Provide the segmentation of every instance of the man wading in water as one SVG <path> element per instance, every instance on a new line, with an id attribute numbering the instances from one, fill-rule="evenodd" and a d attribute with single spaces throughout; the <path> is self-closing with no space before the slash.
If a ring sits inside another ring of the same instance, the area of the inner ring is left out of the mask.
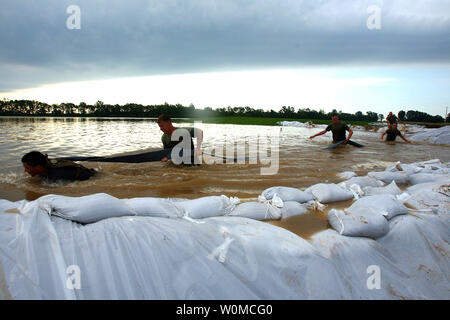
<path id="1" fill-rule="evenodd" d="M 397 123 L 392 123 L 390 127 L 384 132 L 382 133 L 381 138 L 383 140 L 384 135 L 387 135 L 386 139 L 386 143 L 387 142 L 395 141 L 396 137 L 399 136 L 406 142 L 408 143 L 412 143 L 407 139 L 405 138 L 397 128 Z"/>
<path id="2" fill-rule="evenodd" d="M 72 161 L 66 160 L 60 160 L 56 159 L 50 160 L 48 156 L 36 151 L 32 151 L 24 155 L 21 160 L 26 172 L 32 176 L 39 176 L 48 181 L 66 180 L 71 181 L 80 181 L 87 180 L 97 172 L 93 169 L 89 169 Z"/>
<path id="3" fill-rule="evenodd" d="M 188 143 L 183 141 L 183 137 L 187 134 L 189 135 L 190 143 L 190 148 L 192 153 L 190 159 L 184 159 L 187 157 L 183 157 L 183 164 L 200 164 L 197 156 L 200 156 L 202 153 L 201 146 L 203 139 L 203 130 L 192 127 L 183 127 L 177 128 L 173 126 L 171 119 L 167 114 L 163 114 L 158 117 L 157 122 L 161 130 L 164 134 L 162 135 L 161 140 L 163 144 L 164 149 L 176 147 L 178 145 L 183 144 L 183 150 L 189 147 Z M 197 138 L 197 146 L 198 147 L 194 148 L 193 138 L 195 135 Z M 160 160 L 167 163 L 168 157 L 164 157 Z M 180 130 L 182 132 L 174 132 L 178 129 L 183 129 L 188 132 L 184 132 Z"/>
<path id="4" fill-rule="evenodd" d="M 332 117 L 332 124 L 328 125 L 326 129 L 312 136 L 310 136 L 310 140 L 317 136 L 322 135 L 329 131 L 332 131 L 333 140 L 333 144 L 338 143 L 336 142 L 345 141 L 341 144 L 345 144 L 349 141 L 353 134 L 353 132 L 349 127 L 347 124 L 340 122 L 339 118 L 337 114 L 333 114 Z M 350 132 L 348 138 L 346 138 L 346 131 Z"/>
<path id="5" fill-rule="evenodd" d="M 389 112 L 388 117 L 387 115 L 386 120 L 388 128 L 391 128 L 393 124 L 397 124 L 398 121 L 404 124 L 404 122 L 402 121 L 396 116 L 391 112 Z"/>

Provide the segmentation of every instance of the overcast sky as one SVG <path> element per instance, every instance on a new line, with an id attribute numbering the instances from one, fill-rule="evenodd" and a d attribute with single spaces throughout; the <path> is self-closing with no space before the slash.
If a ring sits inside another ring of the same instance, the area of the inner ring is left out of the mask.
<path id="1" fill-rule="evenodd" d="M 442 115 L 450 103 L 450 0 L 387 0 L 145 0 L 116 1 L 14 0 L 0 0 L 0 97 L 24 97 L 56 102 L 102 100 L 108 103 L 136 102 L 146 104 L 169 102 L 216 107 L 228 104 L 279 109 L 286 102 L 295 107 L 331 106 L 350 112 L 372 110 L 382 112 L 390 108 L 400 108 L 404 103 L 430 113 Z M 76 4 L 80 9 L 80 29 L 69 29 L 66 22 L 71 15 L 66 8 Z M 375 14 L 367 9 L 372 5 L 380 9 L 380 29 L 369 29 L 367 23 Z M 259 91 L 253 82 L 258 79 L 265 92 L 257 97 Z M 331 93 L 326 99 L 319 96 L 325 92 Z M 140 92 L 136 91 L 136 83 L 141 83 Z"/>

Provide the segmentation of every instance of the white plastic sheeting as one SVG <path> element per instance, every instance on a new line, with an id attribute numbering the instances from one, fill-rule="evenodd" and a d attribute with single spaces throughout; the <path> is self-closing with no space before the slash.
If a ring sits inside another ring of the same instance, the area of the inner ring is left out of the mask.
<path id="1" fill-rule="evenodd" d="M 446 215 L 450 213 L 450 179 L 444 179 L 444 180 L 415 185 L 407 188 L 407 192 L 410 196 L 405 203 L 411 207 L 420 210 L 427 212 L 432 212 L 446 216 Z"/>
<path id="2" fill-rule="evenodd" d="M 0 298 L 27 299 L 449 299 L 450 208 L 449 199 L 450 194 L 448 177 L 443 176 L 441 180 L 409 186 L 405 193 L 396 198 L 414 208 L 409 214 L 396 216 L 389 220 L 380 213 L 370 215 L 367 225 L 380 223 L 381 231 L 388 224 L 389 230 L 384 236 L 375 235 L 376 240 L 366 237 L 346 237 L 331 229 L 314 234 L 309 242 L 284 229 L 251 219 L 230 216 L 236 210 L 237 199 L 224 197 L 204 199 L 169 201 L 175 213 L 160 211 L 166 200 L 153 198 L 119 200 L 124 204 L 126 216 L 108 218 L 84 225 L 50 214 L 40 200 L 12 202 L 0 199 Z M 193 212 L 210 214 L 200 202 L 212 204 L 208 210 L 224 216 L 193 220 L 184 218 Z M 447 167 L 439 162 L 413 164 L 437 172 Z M 274 197 L 281 211 L 289 202 L 280 202 Z M 55 213 L 58 206 L 52 205 L 50 212 Z"/>
<path id="3" fill-rule="evenodd" d="M 450 126 L 443 126 L 443 127 L 435 129 L 426 129 L 422 132 L 416 133 L 410 136 L 409 138 L 411 141 L 415 141 L 426 142 L 436 144 L 450 144 Z"/>
<path id="4" fill-rule="evenodd" d="M 82 225 L 43 213 L 35 201 L 19 214 L 5 214 L 0 225 L 0 238 L 2 245 L 0 256 L 9 294 L 12 298 L 27 299 L 280 299 L 319 298 L 324 292 L 315 289 L 324 281 L 337 281 L 337 286 L 328 290 L 325 294 L 331 297 L 339 297 L 343 290 L 339 274 L 334 271 L 333 263 L 323 257 L 306 241 L 284 229 L 250 219 L 234 217 L 220 217 L 203 219 L 201 223 L 193 223 L 184 219 L 169 219 L 154 217 L 125 217 L 105 219 L 93 224 Z M 72 266 L 78 266 L 79 276 L 79 290 L 73 282 L 68 286 L 67 280 L 74 280 L 66 272 Z"/>
<path id="5" fill-rule="evenodd" d="M 2 213 L 0 227 L 0 258 L 6 285 L 2 296 L 21 299 L 410 299 L 449 299 L 449 269 L 448 255 L 450 239 L 448 213 L 444 216 L 421 213 L 393 218 L 390 232 L 378 240 L 345 237 L 330 229 L 316 234 L 309 242 L 281 228 L 246 218 L 222 217 L 203 219 L 201 223 L 193 223 L 183 219 L 169 219 L 154 217 L 121 217 L 102 220 L 94 224 L 82 225 L 43 213 L 36 202 L 31 202 L 21 213 Z M 381 272 L 379 289 L 368 285 L 373 267 Z M 79 290 L 68 272 L 71 266 L 79 266 Z M 16 205 L 9 202 L 9 209 Z"/>
<path id="6" fill-rule="evenodd" d="M 350 283 L 346 290 L 354 299 L 449 299 L 450 280 L 449 282 L 450 266 L 448 256 L 450 249 L 450 242 L 448 213 L 444 216 L 419 213 L 415 216 L 409 215 L 397 216 L 390 221 L 390 231 L 384 236 L 375 240 L 364 237 L 347 237 L 338 235 L 335 230 L 328 230 L 312 235 L 312 245 L 335 264 L 336 270 Z M 379 279 L 378 287 L 371 281 Z"/>

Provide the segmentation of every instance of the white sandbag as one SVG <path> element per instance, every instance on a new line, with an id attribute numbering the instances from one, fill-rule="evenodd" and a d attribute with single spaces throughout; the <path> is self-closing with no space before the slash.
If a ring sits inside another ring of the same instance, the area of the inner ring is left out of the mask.
<path id="1" fill-rule="evenodd" d="M 382 187 L 367 187 L 363 188 L 364 195 L 368 196 L 382 194 L 399 195 L 403 192 L 401 190 L 393 180 L 389 185 Z"/>
<path id="2" fill-rule="evenodd" d="M 307 212 L 307 210 L 306 206 L 295 201 L 285 201 L 284 204 L 282 208 L 280 208 L 281 214 L 281 218 L 284 219 L 293 216 L 295 216 L 303 214 Z"/>
<path id="3" fill-rule="evenodd" d="M 442 168 L 447 166 L 441 162 L 439 159 L 434 159 L 432 160 L 424 161 L 412 163 L 409 165 L 412 165 L 423 168 L 427 169 L 436 168 Z"/>
<path id="4" fill-rule="evenodd" d="M 221 216 L 229 214 L 235 207 L 240 201 L 238 198 L 229 198 L 224 195 L 220 196 L 214 196 L 204 197 L 192 200 L 187 200 L 176 202 L 175 205 L 184 213 L 182 214 L 186 216 L 193 219 L 198 219 L 217 216 Z"/>
<path id="5" fill-rule="evenodd" d="M 127 205 L 139 216 L 149 216 L 171 218 L 182 217 L 183 213 L 174 203 L 171 199 L 158 198 L 148 197 L 142 197 L 144 198 L 139 198 L 123 199 L 126 205 Z"/>
<path id="6" fill-rule="evenodd" d="M 396 172 L 401 171 L 401 167 L 400 166 L 401 162 L 399 161 L 397 162 L 392 164 L 386 167 L 385 170 L 387 172 Z"/>
<path id="7" fill-rule="evenodd" d="M 364 177 L 354 177 L 338 184 L 340 186 L 346 189 L 355 184 L 359 186 L 360 188 L 369 187 L 380 187 L 384 185 L 384 183 L 372 177 L 366 176 L 362 176 Z"/>
<path id="8" fill-rule="evenodd" d="M 384 170 L 386 171 L 393 172 L 405 172 L 409 175 L 412 175 L 418 173 L 434 173 L 436 169 L 437 170 L 441 168 L 444 165 L 436 163 L 428 164 L 421 163 L 405 164 L 398 162 L 388 167 Z"/>
<path id="9" fill-rule="evenodd" d="M 409 179 L 410 183 L 410 184 L 414 185 L 418 184 L 431 182 L 439 180 L 443 178 L 443 175 L 436 174 L 430 173 L 418 173 L 416 174 L 410 175 Z"/>
<path id="10" fill-rule="evenodd" d="M 368 175 L 369 176 L 382 181 L 387 184 L 392 183 L 390 182 L 394 181 L 398 184 L 407 184 L 409 181 L 409 177 L 407 172 L 400 171 L 398 172 L 393 172 L 385 171 L 383 172 L 369 172 Z"/>
<path id="11" fill-rule="evenodd" d="M 384 236 L 389 230 L 389 222 L 381 215 L 372 213 L 362 214 L 355 214 L 349 213 L 347 215 L 344 211 L 332 209 L 328 214 L 328 221 L 333 228 L 342 235 L 357 237 L 366 237 L 374 239 Z"/>
<path id="12" fill-rule="evenodd" d="M 399 161 L 395 163 L 387 167 L 386 167 L 385 171 L 390 172 L 405 172 L 409 174 L 414 174 L 419 172 L 423 170 L 424 168 L 416 164 L 404 164 Z"/>
<path id="13" fill-rule="evenodd" d="M 296 201 L 302 203 L 310 201 L 314 199 L 311 194 L 300 190 L 295 188 L 278 186 L 276 187 L 272 187 L 267 189 L 262 192 L 261 196 L 268 200 L 271 200 L 275 193 L 279 197 L 284 201 Z"/>
<path id="14" fill-rule="evenodd" d="M 350 179 L 357 176 L 358 175 L 354 172 L 350 171 L 344 171 L 346 172 L 342 172 L 338 174 L 338 177 L 344 179 Z"/>
<path id="15" fill-rule="evenodd" d="M 368 196 L 362 198 L 356 201 L 348 208 L 345 211 L 352 214 L 360 215 L 371 214 L 375 214 L 383 216 L 387 219 L 391 219 L 395 216 L 408 213 L 408 208 L 403 205 L 394 195 L 385 194 L 376 195 Z"/>
<path id="16" fill-rule="evenodd" d="M 342 188 L 335 184 L 328 184 L 321 183 L 314 185 L 305 190 L 313 195 L 315 199 L 321 203 L 327 203 L 339 201 L 349 200 L 353 198 L 353 193 Z"/>
<path id="17" fill-rule="evenodd" d="M 432 164 L 437 165 L 441 164 L 441 163 L 440 159 L 433 159 L 425 161 L 419 162 L 424 165 L 428 165 Z M 447 129 L 449 129 L 448 127 Z"/>
<path id="18" fill-rule="evenodd" d="M 353 193 L 355 201 L 365 195 L 364 194 L 364 193 L 360 186 L 356 184 L 354 184 L 350 186 L 349 191 L 351 191 Z"/>
<path id="19" fill-rule="evenodd" d="M 240 204 L 232 211 L 227 215 L 231 216 L 235 216 L 244 217 L 256 220 L 277 220 L 281 218 L 281 213 L 280 208 L 273 205 L 268 202 L 262 203 L 264 202 L 247 202 Z"/>
<path id="20" fill-rule="evenodd" d="M 424 168 L 415 165 L 409 164 L 400 164 L 399 166 L 401 170 L 399 171 L 403 171 L 406 172 L 410 175 L 418 173 L 422 171 L 423 171 Z"/>
<path id="21" fill-rule="evenodd" d="M 80 197 L 72 197 L 57 195 L 47 195 L 39 198 L 38 200 L 40 208 L 41 208 L 50 215 L 58 216 L 62 218 L 71 220 L 82 223 L 92 223 L 106 218 L 133 215 L 137 214 L 123 201 L 110 195 L 103 193 L 96 194 Z"/>

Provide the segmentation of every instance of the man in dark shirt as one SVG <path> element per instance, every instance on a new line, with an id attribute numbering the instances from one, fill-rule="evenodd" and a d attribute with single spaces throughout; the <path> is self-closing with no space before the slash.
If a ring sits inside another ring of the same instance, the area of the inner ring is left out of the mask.
<path id="1" fill-rule="evenodd" d="M 397 116 L 393 115 L 392 111 L 391 113 L 390 111 L 388 115 L 386 118 L 387 124 L 389 129 L 394 123 L 397 124 L 399 122 L 403 123 L 404 122 L 400 120 Z"/>
<path id="2" fill-rule="evenodd" d="M 36 151 L 32 151 L 24 155 L 21 160 L 25 170 L 28 173 L 32 176 L 39 176 L 46 180 L 51 181 L 65 180 L 72 181 L 80 181 L 87 180 L 97 172 L 93 169 L 89 169 L 69 160 L 48 159 L 48 156 Z"/>
<path id="3" fill-rule="evenodd" d="M 396 137 L 399 136 L 406 142 L 408 143 L 412 143 L 407 139 L 405 138 L 397 128 L 397 123 L 393 123 L 386 131 L 382 133 L 381 138 L 383 141 L 383 137 L 387 134 L 386 141 L 395 141 Z"/>
<path id="4" fill-rule="evenodd" d="M 342 144 L 346 144 L 350 139 L 353 134 L 353 132 L 349 127 L 348 125 L 339 121 L 339 117 L 337 114 L 333 114 L 332 117 L 332 124 L 328 125 L 326 129 L 310 137 L 310 139 L 312 139 L 317 136 L 322 135 L 329 131 L 332 131 L 333 140 L 333 144 L 338 142 L 343 141 L 345 142 Z M 346 138 L 346 131 L 350 132 L 348 138 Z"/>
<path id="5" fill-rule="evenodd" d="M 159 116 L 157 122 L 161 131 L 164 133 L 161 138 L 163 145 L 164 149 L 173 148 L 183 142 L 183 133 L 181 130 L 181 136 L 174 134 L 177 129 L 182 129 L 187 130 L 190 140 L 190 147 L 194 154 L 191 155 L 191 162 L 188 164 L 195 164 L 198 162 L 195 157 L 200 156 L 202 153 L 201 147 L 203 139 L 203 131 L 199 129 L 191 127 L 182 127 L 178 128 L 174 127 L 169 116 L 165 114 Z M 195 136 L 197 137 L 197 147 L 195 148 L 192 138 Z M 166 156 L 160 160 L 164 162 L 168 161 L 168 159 Z M 184 160 L 183 163 L 187 164 Z"/>
<path id="6" fill-rule="evenodd" d="M 397 117 L 391 112 L 390 111 L 387 117 L 386 116 L 386 121 L 388 125 L 389 128 L 392 124 L 397 123 Z"/>

